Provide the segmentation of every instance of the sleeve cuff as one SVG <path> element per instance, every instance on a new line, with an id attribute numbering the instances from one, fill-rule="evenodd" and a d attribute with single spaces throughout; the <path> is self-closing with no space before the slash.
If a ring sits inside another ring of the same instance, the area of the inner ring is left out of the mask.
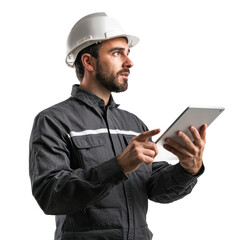
<path id="1" fill-rule="evenodd" d="M 205 169 L 204 165 L 203 164 L 199 172 L 197 173 L 199 174 L 193 175 L 191 174 L 186 171 L 180 164 L 181 163 L 179 163 L 175 165 L 175 169 L 174 173 L 176 181 L 181 183 L 185 183 L 192 180 L 196 179 L 203 174 L 203 173 Z"/>
<path id="2" fill-rule="evenodd" d="M 117 161 L 117 157 L 115 157 L 108 161 L 107 161 L 96 167 L 96 169 L 99 175 L 99 177 L 104 185 L 111 186 L 118 184 L 119 182 L 128 180 L 127 176 L 125 175 Z"/>

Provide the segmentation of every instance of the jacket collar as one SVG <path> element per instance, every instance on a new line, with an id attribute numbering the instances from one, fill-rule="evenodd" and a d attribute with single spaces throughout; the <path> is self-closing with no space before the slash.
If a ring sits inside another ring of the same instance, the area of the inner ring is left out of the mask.
<path id="1" fill-rule="evenodd" d="M 86 104 L 92 107 L 101 106 L 101 107 L 105 106 L 105 104 L 104 100 L 100 98 L 91 92 L 90 92 L 79 87 L 80 86 L 76 84 L 72 86 L 72 91 L 71 95 L 72 97 L 80 100 Z M 118 104 L 116 104 L 111 94 L 108 106 L 110 108 L 116 108 L 120 105 Z"/>

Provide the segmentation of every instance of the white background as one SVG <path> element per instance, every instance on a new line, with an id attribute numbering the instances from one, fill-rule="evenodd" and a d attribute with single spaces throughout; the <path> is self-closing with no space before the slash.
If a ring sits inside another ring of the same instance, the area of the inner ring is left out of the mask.
<path id="1" fill-rule="evenodd" d="M 235 240 L 240 238 L 239 227 L 240 206 L 239 187 L 239 170 L 240 166 L 239 151 L 239 132 L 240 115 L 239 111 L 240 49 L 240 10 L 239 1 L 227 0 L 200 0 L 133 1 L 127 0 L 117 1 L 95 0 L 89 1 L 71 0 L 9 1 L 0 4 L 0 38 L 1 116 L 0 120 L 1 134 L 1 181 L 1 235 L 6 239 L 53 239 L 55 227 L 54 216 L 45 216 L 32 196 L 28 171 L 28 143 L 34 117 L 41 110 L 69 97 L 72 85 L 78 83 L 73 70 L 65 65 L 65 48 L 67 35 L 75 22 L 84 15 L 98 11 L 103 11 L 118 20 L 129 33 L 140 37 L 141 41 L 131 52 L 131 58 L 135 65 L 131 72 L 128 92 L 114 95 L 116 102 L 120 103 L 121 107 L 138 115 L 151 129 L 160 127 L 163 131 L 187 105 L 225 106 L 226 110 L 208 129 L 206 149 L 204 155 L 206 170 L 191 194 L 185 198 L 172 204 L 158 204 L 150 202 L 148 217 L 149 226 L 154 234 L 154 240 L 227 239 Z"/>

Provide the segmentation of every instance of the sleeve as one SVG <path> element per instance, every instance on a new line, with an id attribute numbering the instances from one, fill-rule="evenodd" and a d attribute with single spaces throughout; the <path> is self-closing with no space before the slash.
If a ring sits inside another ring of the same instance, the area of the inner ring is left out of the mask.
<path id="1" fill-rule="evenodd" d="M 69 148 L 70 140 L 66 131 L 57 124 L 55 120 L 48 116 L 40 113 L 35 119 L 30 139 L 29 170 L 32 187 L 32 192 L 38 203 L 42 209 L 46 214 L 61 215 L 72 213 L 85 208 L 93 204 L 102 199 L 109 194 L 113 186 L 128 179 L 119 166 L 116 158 L 110 159 L 106 159 L 106 161 L 99 165 L 86 171 L 82 169 L 71 170 L 71 153 Z"/>
<path id="2" fill-rule="evenodd" d="M 185 171 L 183 167 L 179 163 L 175 165 L 171 165 L 166 162 L 154 162 L 152 168 L 152 175 L 147 183 L 148 194 L 148 198 L 156 202 L 165 203 L 169 203 L 178 200 L 182 198 L 191 192 L 197 182 L 197 178 L 204 172 L 204 165 L 198 174 L 194 176 Z"/>

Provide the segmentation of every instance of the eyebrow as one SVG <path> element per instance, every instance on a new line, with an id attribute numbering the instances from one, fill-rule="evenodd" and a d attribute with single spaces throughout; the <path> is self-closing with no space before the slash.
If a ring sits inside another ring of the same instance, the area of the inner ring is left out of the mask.
<path id="1" fill-rule="evenodd" d="M 116 47 L 111 49 L 110 48 L 109 53 L 110 53 L 117 50 L 118 51 L 124 51 L 125 49 L 126 48 Z M 128 49 L 128 55 L 130 53 L 130 49 Z"/>

